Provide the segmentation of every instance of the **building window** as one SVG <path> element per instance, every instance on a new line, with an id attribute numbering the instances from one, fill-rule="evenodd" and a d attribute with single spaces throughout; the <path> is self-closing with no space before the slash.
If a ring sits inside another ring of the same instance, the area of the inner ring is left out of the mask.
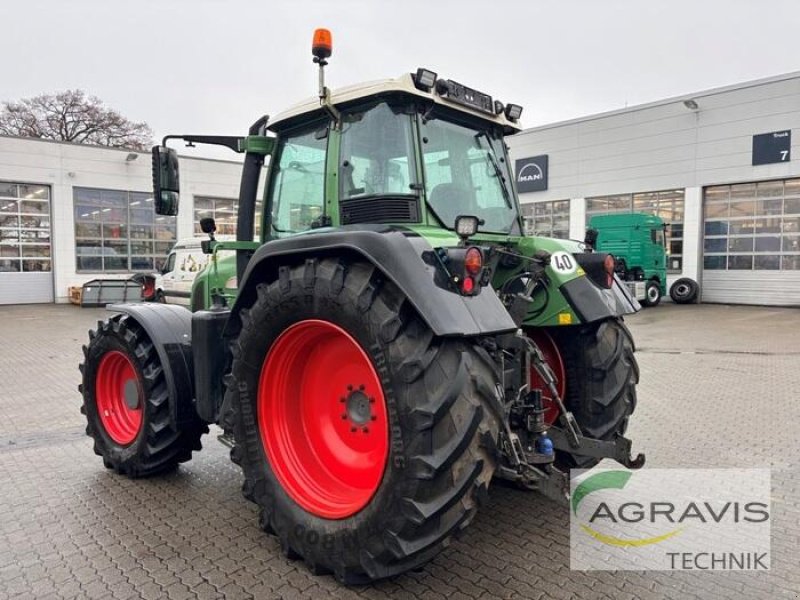
<path id="1" fill-rule="evenodd" d="M 215 219 L 217 229 L 216 235 L 236 236 L 236 232 L 238 212 L 238 199 L 200 196 L 194 196 L 194 236 L 204 236 L 200 227 L 200 219 L 210 217 Z M 254 233 L 256 239 L 260 239 L 262 207 L 263 203 L 259 198 L 256 203 Z"/>
<path id="2" fill-rule="evenodd" d="M 76 187 L 73 191 L 74 199 L 76 250 L 76 268 L 78 272 L 110 272 L 149 271 L 159 268 L 176 239 L 176 217 L 156 215 L 153 206 L 151 193 Z"/>
<path id="3" fill-rule="evenodd" d="M 235 235 L 236 231 L 236 223 L 238 207 L 238 203 L 236 199 L 194 196 L 194 231 L 195 235 L 202 236 L 203 234 L 200 228 L 200 219 L 210 217 L 215 219 L 218 235 Z"/>
<path id="4" fill-rule="evenodd" d="M 522 213 L 526 235 L 531 235 L 566 239 L 569 238 L 570 214 L 570 200 L 551 201 L 528 203 L 522 204 Z"/>
<path id="5" fill-rule="evenodd" d="M 780 270 L 793 271 L 800 270 L 800 178 L 794 179 L 707 187 L 704 191 L 704 268 L 710 270 Z"/>
<path id="6" fill-rule="evenodd" d="M 0 272 L 36 272 L 51 271 L 50 187 L 42 185 L 34 185 L 0 182 Z"/>
<path id="7" fill-rule="evenodd" d="M 685 195 L 683 189 L 652 192 L 646 192 L 590 198 L 586 198 L 586 218 L 588 223 L 592 216 L 619 213 L 627 213 L 634 212 L 654 215 L 659 217 L 668 225 L 666 239 L 666 250 L 668 254 L 667 267 L 669 272 L 680 272 L 682 268 L 683 248 L 683 234 Z"/>

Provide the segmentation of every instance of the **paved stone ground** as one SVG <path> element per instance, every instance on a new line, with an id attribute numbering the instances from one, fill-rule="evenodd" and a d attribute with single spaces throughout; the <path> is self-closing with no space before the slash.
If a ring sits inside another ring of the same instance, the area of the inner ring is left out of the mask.
<path id="1" fill-rule="evenodd" d="M 239 494 L 240 474 L 227 457 L 227 450 L 211 437 L 205 438 L 206 449 L 172 475 L 134 482 L 108 472 L 91 450 L 79 409 L 77 366 L 88 329 L 105 311 L 62 306 L 0 307 L 0 598 L 358 598 L 715 598 L 800 598 L 800 444 L 798 440 L 800 372 L 800 310 L 746 307 L 670 305 L 644 311 L 628 319 L 638 343 L 642 376 L 639 407 L 630 429 L 636 448 L 646 450 L 650 467 L 771 467 L 773 487 L 773 567 L 770 573 L 646 572 L 570 572 L 567 510 L 532 494 L 501 486 L 493 486 L 490 502 L 463 537 L 421 571 L 368 587 L 344 589 L 330 577 L 312 577 L 302 564 L 284 559 L 275 540 L 258 529 L 255 509 Z"/>

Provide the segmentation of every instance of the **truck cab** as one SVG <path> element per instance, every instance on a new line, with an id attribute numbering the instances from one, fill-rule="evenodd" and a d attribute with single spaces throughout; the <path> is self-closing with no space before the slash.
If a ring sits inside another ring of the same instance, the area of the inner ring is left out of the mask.
<path id="1" fill-rule="evenodd" d="M 615 270 L 630 291 L 644 306 L 656 306 L 667 292 L 666 283 L 666 266 L 665 231 L 666 225 L 662 219 L 657 216 L 639 213 L 600 215 L 592 217 L 588 228 L 597 231 L 597 238 L 594 246 L 597 251 L 611 253 L 615 258 Z"/>

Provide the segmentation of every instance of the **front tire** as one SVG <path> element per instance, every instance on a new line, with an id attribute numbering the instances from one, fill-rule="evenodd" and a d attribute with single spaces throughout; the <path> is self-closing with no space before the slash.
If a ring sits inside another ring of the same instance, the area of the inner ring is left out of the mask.
<path id="1" fill-rule="evenodd" d="M 276 282 L 258 285 L 255 304 L 242 312 L 242 329 L 234 347 L 234 359 L 226 403 L 230 408 L 236 443 L 232 456 L 244 470 L 243 493 L 260 507 L 260 526 L 278 537 L 286 556 L 302 557 L 315 574 L 332 572 L 343 583 L 356 584 L 392 576 L 427 563 L 472 521 L 495 469 L 494 444 L 499 428 L 490 406 L 495 400 L 495 373 L 472 343 L 435 337 L 398 289 L 369 264 L 325 258 L 294 267 L 281 267 Z"/>
<path id="2" fill-rule="evenodd" d="M 645 297 L 642 302 L 643 305 L 647 307 L 654 307 L 659 305 L 661 300 L 661 288 L 659 282 L 654 280 L 651 280 L 646 283 L 645 293 Z"/>
<path id="3" fill-rule="evenodd" d="M 560 328 L 549 330 L 557 345 L 565 367 L 566 381 L 565 407 L 572 412 L 584 435 L 592 438 L 610 441 L 617 435 L 624 434 L 637 403 L 636 389 L 639 379 L 639 368 L 634 354 L 635 348 L 632 336 L 620 317 L 582 326 Z M 567 468 L 590 468 L 598 463 L 599 459 L 575 455 L 562 451 L 557 451 L 557 461 L 559 466 Z"/>
<path id="4" fill-rule="evenodd" d="M 190 460 L 192 451 L 201 449 L 200 437 L 209 429 L 198 419 L 176 431 L 171 422 L 169 397 L 164 372 L 153 344 L 142 327 L 127 315 L 117 315 L 98 323 L 98 329 L 89 333 L 90 343 L 83 347 L 85 361 L 79 367 L 83 377 L 79 389 L 84 397 L 81 411 L 87 418 L 86 434 L 94 439 L 94 453 L 101 456 L 106 467 L 133 478 L 152 475 L 174 469 L 180 463 Z"/>

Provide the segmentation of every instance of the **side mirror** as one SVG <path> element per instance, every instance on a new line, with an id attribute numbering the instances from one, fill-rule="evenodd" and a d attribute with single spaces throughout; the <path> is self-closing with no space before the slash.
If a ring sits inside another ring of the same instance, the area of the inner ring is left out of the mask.
<path id="1" fill-rule="evenodd" d="M 178 214 L 179 204 L 179 172 L 177 152 L 173 149 L 162 146 L 153 146 L 152 153 L 153 187 L 155 211 L 158 215 L 174 216 Z"/>
<path id="2" fill-rule="evenodd" d="M 587 247 L 589 249 L 593 250 L 596 246 L 597 240 L 599 235 L 599 231 L 592 228 L 588 228 L 585 234 L 584 243 Z"/>
<path id="3" fill-rule="evenodd" d="M 200 219 L 199 224 L 202 232 L 206 234 L 212 234 L 216 232 L 216 228 L 215 219 L 212 217 L 205 217 Z"/>

